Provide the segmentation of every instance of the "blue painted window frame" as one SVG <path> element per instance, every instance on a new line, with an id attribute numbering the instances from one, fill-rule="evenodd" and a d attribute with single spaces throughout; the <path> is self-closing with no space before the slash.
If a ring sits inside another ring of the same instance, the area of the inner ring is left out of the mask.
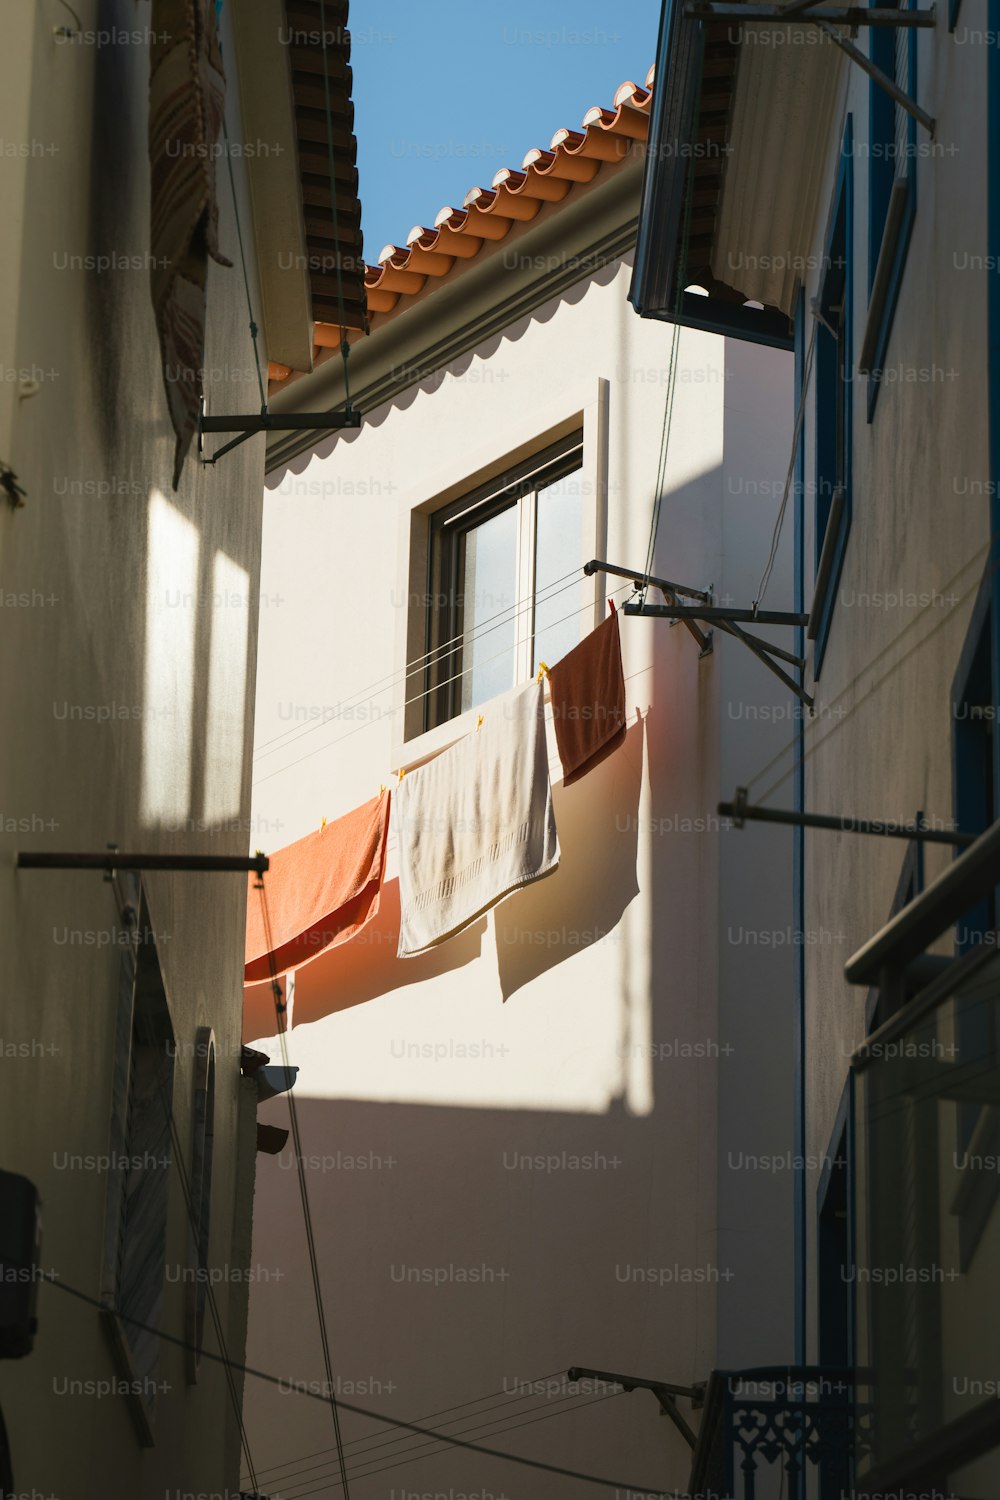
<path id="1" fill-rule="evenodd" d="M 953 32 L 956 28 L 959 13 L 961 6 L 962 0 L 949 0 L 948 7 L 948 26 L 949 32 Z"/>
<path id="2" fill-rule="evenodd" d="M 895 146 L 895 102 L 873 79 L 869 86 L 868 290 L 870 296 L 881 249 L 889 202 L 895 176 L 895 160 L 889 149 Z M 886 299 L 879 327 L 867 390 L 867 421 L 872 422 L 882 382 L 881 378 L 917 209 L 917 121 L 908 114 L 906 125 L 906 147 L 909 154 L 906 201 Z M 870 54 L 872 62 L 891 77 L 895 76 L 896 29 L 889 27 L 871 27 L 870 32 Z M 914 101 L 917 96 L 917 30 L 914 26 L 907 31 L 907 92 Z M 899 0 L 900 9 L 915 9 L 916 0 Z M 870 0 L 871 5 L 879 4 L 881 0 Z"/>
<path id="3" fill-rule="evenodd" d="M 836 602 L 852 517 L 853 382 L 853 319 L 854 297 L 853 251 L 854 221 L 854 137 L 852 116 L 848 115 L 841 147 L 840 161 L 823 258 L 824 271 L 819 310 L 826 317 L 836 291 L 843 291 L 842 339 L 837 343 L 822 321 L 817 324 L 815 360 L 815 547 L 814 570 L 818 568 L 827 533 L 834 490 L 839 480 L 843 484 L 844 496 L 833 563 L 815 639 L 813 676 L 819 679 Z M 839 383 L 843 381 L 843 431 L 838 440 L 844 452 L 838 456 L 837 412 Z"/>

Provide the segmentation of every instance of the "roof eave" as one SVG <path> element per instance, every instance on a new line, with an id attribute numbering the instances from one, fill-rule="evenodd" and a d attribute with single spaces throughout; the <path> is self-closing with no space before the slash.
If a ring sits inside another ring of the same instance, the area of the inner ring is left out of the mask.
<path id="1" fill-rule="evenodd" d="M 245 143 L 259 145 L 261 149 L 246 153 L 264 341 L 268 359 L 293 368 L 312 369 L 313 350 L 311 298 L 296 141 L 295 117 L 288 49 L 280 41 L 285 23 L 283 0 L 232 0 L 240 89 L 241 113 Z"/>
<path id="2" fill-rule="evenodd" d="M 352 405 L 365 414 L 427 378 L 574 285 L 629 253 L 635 245 L 642 160 L 633 153 L 586 185 L 569 200 L 516 229 L 489 254 L 478 258 L 422 293 L 380 325 L 376 317 L 369 336 L 352 347 L 349 361 Z M 345 402 L 343 363 L 336 355 L 276 392 L 270 404 L 275 413 L 287 410 L 329 412 Z M 271 472 L 317 444 L 317 432 L 276 433 L 268 445 L 266 467 Z"/>

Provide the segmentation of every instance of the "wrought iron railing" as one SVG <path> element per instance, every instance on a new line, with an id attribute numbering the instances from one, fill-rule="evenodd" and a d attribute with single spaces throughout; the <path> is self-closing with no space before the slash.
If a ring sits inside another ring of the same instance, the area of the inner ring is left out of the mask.
<path id="1" fill-rule="evenodd" d="M 801 1500 L 807 1494 L 835 1500 L 851 1491 L 852 1466 L 861 1441 L 864 1414 L 856 1399 L 856 1380 L 854 1371 L 814 1366 L 771 1366 L 739 1371 L 716 1370 L 711 1376 L 688 1488 L 693 1500 Z"/>

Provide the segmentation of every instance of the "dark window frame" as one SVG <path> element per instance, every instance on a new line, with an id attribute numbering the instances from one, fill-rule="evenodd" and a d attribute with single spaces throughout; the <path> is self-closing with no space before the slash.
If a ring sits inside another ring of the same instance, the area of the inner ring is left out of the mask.
<path id="1" fill-rule="evenodd" d="M 819 318 L 816 333 L 815 571 L 824 580 L 815 635 L 813 677 L 819 679 L 827 646 L 852 521 L 853 420 L 853 316 L 854 294 L 853 253 L 854 218 L 853 117 L 847 116 L 824 253 L 824 272 L 818 299 Z M 826 566 L 820 569 L 826 547 L 832 552 Z M 835 532 L 829 529 L 835 519 Z"/>
<path id="2" fill-rule="evenodd" d="M 192 1159 L 190 1190 L 193 1217 L 197 1228 L 191 1228 L 191 1270 L 193 1274 L 186 1287 L 186 1372 L 189 1385 L 196 1383 L 201 1359 L 208 1288 L 211 1219 L 211 1198 L 214 1152 L 217 1050 L 213 1028 L 205 1026 L 198 1028 L 195 1044 L 195 1075 L 193 1097 Z"/>
<path id="3" fill-rule="evenodd" d="M 430 514 L 427 572 L 427 604 L 424 636 L 425 666 L 420 676 L 424 695 L 421 733 L 436 729 L 460 716 L 463 672 L 462 648 L 463 612 L 459 586 L 465 537 L 479 526 L 519 504 L 521 500 L 583 467 L 584 435 L 581 428 Z M 515 612 L 526 606 L 528 602 L 516 597 L 510 608 Z"/>

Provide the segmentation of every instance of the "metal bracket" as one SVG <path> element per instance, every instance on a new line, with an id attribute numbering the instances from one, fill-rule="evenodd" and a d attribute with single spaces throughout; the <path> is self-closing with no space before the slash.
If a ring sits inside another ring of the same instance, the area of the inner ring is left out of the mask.
<path id="1" fill-rule="evenodd" d="M 732 802 L 719 802 L 717 809 L 719 816 L 731 819 L 736 829 L 742 829 L 747 821 L 759 821 L 784 825 L 907 839 L 911 841 L 946 844 L 965 848 L 975 841 L 976 835 L 956 831 L 925 828 L 922 824 L 905 824 L 895 820 L 860 819 L 848 816 L 841 817 L 748 804 L 748 788 L 738 786 Z"/>
<path id="2" fill-rule="evenodd" d="M 814 707 L 815 699 L 773 660 L 774 655 L 800 669 L 805 666 L 805 659 L 778 647 L 741 628 L 743 622 L 800 627 L 808 623 L 808 615 L 790 612 L 724 608 L 710 605 L 706 607 L 679 605 L 675 602 L 664 606 L 630 603 L 623 605 L 625 615 L 642 615 L 673 620 L 695 621 L 714 624 L 743 643 L 811 712 Z"/>
<path id="3" fill-rule="evenodd" d="M 663 591 L 697 600 L 706 604 L 710 603 L 712 598 L 711 590 L 702 590 L 691 588 L 657 576 L 646 574 L 639 570 L 631 570 L 596 558 L 584 565 L 583 571 L 585 575 L 592 576 L 596 571 L 625 579 L 632 580 L 637 590 L 651 585 Z"/>
<path id="4" fill-rule="evenodd" d="M 631 579 L 637 592 L 653 585 L 659 590 L 669 604 L 676 605 L 680 595 L 710 604 L 712 597 L 711 591 L 694 589 L 651 575 L 610 564 L 602 560 L 595 559 L 584 565 L 584 573 L 589 576 L 598 571 L 614 576 Z M 710 654 L 713 649 L 711 634 L 704 633 L 694 621 L 694 616 L 684 618 L 686 627 L 698 644 L 700 658 Z M 634 612 L 628 605 L 625 612 Z"/>
<path id="5" fill-rule="evenodd" d="M 199 417 L 198 436 L 199 454 L 205 464 L 212 464 L 229 451 L 260 432 L 281 431 L 322 431 L 361 428 L 361 413 L 349 407 L 345 410 L 325 413 L 290 413 L 272 414 L 265 406 L 260 413 L 210 416 L 205 413 L 203 400 Z M 224 433 L 234 432 L 240 435 L 222 446 L 212 456 L 205 456 L 203 438 L 209 432 Z"/>
<path id="6" fill-rule="evenodd" d="M 815 16 L 814 22 L 820 31 L 826 35 L 908 114 L 918 122 L 933 139 L 936 129 L 936 120 L 905 93 L 884 71 L 879 68 L 852 42 L 838 33 L 825 21 Z M 899 16 L 918 16 L 919 12 L 899 11 Z"/>
<path id="7" fill-rule="evenodd" d="M 627 1393 L 637 1389 L 648 1389 L 656 1396 L 663 1414 L 668 1416 L 693 1450 L 697 1445 L 697 1436 L 678 1409 L 676 1402 L 677 1396 L 691 1400 L 692 1409 L 699 1409 L 704 1403 L 705 1383 L 687 1386 L 580 1367 L 571 1367 L 567 1372 L 567 1381 L 574 1382 L 584 1378 L 600 1380 L 610 1384 L 619 1384 Z"/>

